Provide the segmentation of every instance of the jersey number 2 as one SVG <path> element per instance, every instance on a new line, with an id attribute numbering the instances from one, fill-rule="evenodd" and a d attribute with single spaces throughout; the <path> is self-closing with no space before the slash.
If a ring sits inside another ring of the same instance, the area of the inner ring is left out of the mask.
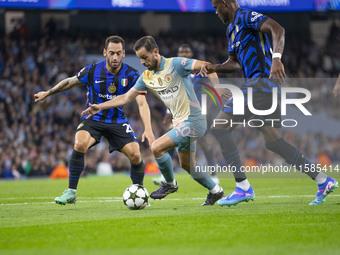
<path id="1" fill-rule="evenodd" d="M 125 123 L 125 124 L 122 125 L 126 127 L 126 133 L 129 133 L 134 132 L 130 125 L 130 124 Z"/>

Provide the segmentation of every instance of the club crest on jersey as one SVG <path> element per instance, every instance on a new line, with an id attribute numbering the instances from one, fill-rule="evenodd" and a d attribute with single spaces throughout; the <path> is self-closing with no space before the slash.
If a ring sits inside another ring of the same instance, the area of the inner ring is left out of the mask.
<path id="1" fill-rule="evenodd" d="M 128 83 L 128 79 L 122 79 L 121 81 L 121 85 L 124 87 L 126 87 Z"/>
<path id="2" fill-rule="evenodd" d="M 170 74 L 167 74 L 164 79 L 165 79 L 166 82 L 169 83 L 171 82 L 173 78 L 172 77 Z"/>
<path id="3" fill-rule="evenodd" d="M 108 90 L 110 93 L 114 93 L 116 91 L 116 87 L 114 83 L 111 83 L 109 87 L 108 86 Z"/>

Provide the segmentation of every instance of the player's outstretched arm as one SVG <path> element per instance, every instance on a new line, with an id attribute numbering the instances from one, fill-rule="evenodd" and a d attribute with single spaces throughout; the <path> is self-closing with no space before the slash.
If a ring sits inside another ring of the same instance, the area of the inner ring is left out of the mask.
<path id="1" fill-rule="evenodd" d="M 216 88 L 216 90 L 219 96 L 225 100 L 227 101 L 229 100 L 231 96 L 231 92 L 229 90 L 220 88 Z M 208 74 L 207 75 L 212 85 L 215 87 L 215 85 L 219 84 L 219 80 L 218 76 L 216 72 Z"/>
<path id="2" fill-rule="evenodd" d="M 200 75 L 204 76 L 214 72 L 219 73 L 229 73 L 238 72 L 242 70 L 242 68 L 235 56 L 230 56 L 227 61 L 222 64 L 213 64 L 206 62 L 207 63 L 203 65 L 200 71 Z"/>
<path id="3" fill-rule="evenodd" d="M 273 47 L 272 64 L 270 77 L 272 78 L 281 80 L 282 83 L 286 77 L 286 75 L 283 64 L 281 61 L 281 57 L 283 53 L 284 49 L 285 41 L 285 29 L 272 19 L 267 19 L 262 25 L 260 29 L 260 31 L 266 33 L 271 34 L 272 37 Z"/>
<path id="4" fill-rule="evenodd" d="M 194 67 L 193 65 L 191 72 L 193 73 L 197 73 L 195 72 L 200 71 L 208 65 L 211 63 L 205 61 L 195 60 Z M 217 74 L 214 72 L 208 72 L 210 73 L 205 73 L 207 74 L 203 76 L 207 76 L 213 85 L 218 84 L 219 82 Z"/>
<path id="5" fill-rule="evenodd" d="M 89 107 L 82 112 L 81 115 L 82 116 L 88 115 L 87 119 L 98 113 L 102 110 L 106 110 L 111 108 L 115 108 L 121 106 L 123 106 L 133 101 L 139 94 L 136 90 L 132 89 L 131 88 L 128 92 L 115 98 L 100 104 L 89 104 Z"/>
<path id="6" fill-rule="evenodd" d="M 142 142 L 144 142 L 145 138 L 149 141 L 148 142 L 150 147 L 155 140 L 155 139 L 152 128 L 151 121 L 150 109 L 148 104 L 144 95 L 140 95 L 136 97 L 136 101 L 138 105 L 141 118 L 143 122 L 144 126 L 144 132 L 142 136 Z"/>
<path id="7" fill-rule="evenodd" d="M 340 73 L 337 80 L 337 81 L 333 90 L 333 93 L 335 97 L 339 96 L 340 94 Z"/>
<path id="8" fill-rule="evenodd" d="M 61 81 L 56 85 L 54 87 L 47 91 L 43 91 L 39 92 L 34 95 L 35 102 L 43 101 L 43 100 L 49 96 L 66 90 L 71 89 L 71 88 L 82 84 L 76 76 L 74 76 L 65 79 Z"/>

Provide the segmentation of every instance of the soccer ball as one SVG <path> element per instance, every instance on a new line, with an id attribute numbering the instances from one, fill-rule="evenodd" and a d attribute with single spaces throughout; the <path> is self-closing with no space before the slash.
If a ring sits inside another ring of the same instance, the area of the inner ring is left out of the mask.
<path id="1" fill-rule="evenodd" d="M 129 209 L 134 210 L 144 209 L 148 203 L 149 195 L 147 190 L 143 186 L 136 184 L 132 184 L 134 185 L 131 185 L 124 191 L 123 196 L 123 201 L 124 203 Z"/>

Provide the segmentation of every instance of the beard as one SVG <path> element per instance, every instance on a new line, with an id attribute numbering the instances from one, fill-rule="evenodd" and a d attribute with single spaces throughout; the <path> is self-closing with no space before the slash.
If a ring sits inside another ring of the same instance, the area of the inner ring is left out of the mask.
<path id="1" fill-rule="evenodd" d="M 107 59 L 107 62 L 110 67 L 110 68 L 115 69 L 117 69 L 120 65 L 122 61 L 118 62 L 116 62 L 114 63 Z"/>
<path id="2" fill-rule="evenodd" d="M 153 60 L 152 58 L 152 61 L 150 65 L 151 66 L 146 66 L 148 70 L 151 70 L 149 71 L 154 70 L 157 68 L 157 63 L 158 65 L 157 60 L 155 57 Z"/>

